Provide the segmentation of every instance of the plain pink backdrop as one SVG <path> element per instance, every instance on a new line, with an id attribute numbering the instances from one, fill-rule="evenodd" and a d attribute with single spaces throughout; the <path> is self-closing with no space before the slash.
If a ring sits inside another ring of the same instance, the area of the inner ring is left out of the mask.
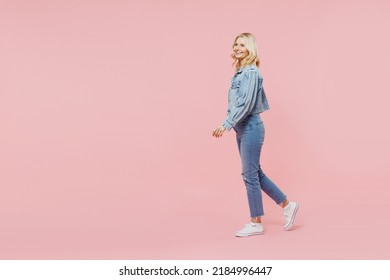
<path id="1" fill-rule="evenodd" d="M 233 1 L 98 1 L 0 0 L 0 259 L 390 259 L 389 188 L 390 183 L 389 114 L 390 41 L 388 36 L 390 3 L 386 1 L 287 1 L 269 1 L 249 0 L 244 3 Z M 265 88 L 272 109 L 262 114 L 266 128 L 266 137 L 262 155 L 262 165 L 265 171 L 291 198 L 301 203 L 294 232 L 284 232 L 282 211 L 265 195 L 265 236 L 242 239 L 235 238 L 233 233 L 248 221 L 249 212 L 233 130 L 220 139 L 211 138 L 211 131 L 224 120 L 226 112 L 228 87 L 233 71 L 230 58 L 232 40 L 240 32 L 252 32 L 257 36 Z"/>

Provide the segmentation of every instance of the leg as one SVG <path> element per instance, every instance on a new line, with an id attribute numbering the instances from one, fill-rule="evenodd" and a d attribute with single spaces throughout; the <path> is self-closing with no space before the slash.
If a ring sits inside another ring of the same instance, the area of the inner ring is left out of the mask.
<path id="1" fill-rule="evenodd" d="M 289 203 L 288 199 L 287 198 L 279 205 L 283 208 L 285 208 Z"/>
<path id="2" fill-rule="evenodd" d="M 237 140 L 242 166 L 242 175 L 246 187 L 251 219 L 251 223 L 246 224 L 244 228 L 236 232 L 236 236 L 239 237 L 256 235 L 260 235 L 264 233 L 264 229 L 261 221 L 261 217 L 264 213 L 262 201 L 262 196 L 258 174 L 260 150 L 261 150 L 262 140 L 256 128 L 253 123 L 257 119 L 252 119 L 244 124 L 240 124 L 237 130 Z"/>
<path id="3" fill-rule="evenodd" d="M 259 159 L 258 166 L 258 175 L 261 187 L 262 190 L 278 204 L 279 204 L 283 203 L 286 199 L 286 195 L 269 179 L 261 169 L 260 161 Z M 264 139 L 265 133 L 264 123 L 261 121 L 257 123 L 258 129 L 261 136 L 261 139 Z M 261 154 L 261 149 L 260 152 Z"/>
<path id="4" fill-rule="evenodd" d="M 237 130 L 237 142 L 240 154 L 242 166 L 242 175 L 246 188 L 251 217 L 253 222 L 261 222 L 261 218 L 264 214 L 259 176 L 259 160 L 262 143 L 262 139 L 258 129 L 257 130 L 254 121 L 250 121 Z"/>
<path id="5" fill-rule="evenodd" d="M 281 204 L 285 202 L 287 197 L 264 173 L 259 164 L 259 169 L 258 174 L 262 190 L 278 204 Z"/>
<path id="6" fill-rule="evenodd" d="M 298 210 L 299 204 L 295 202 L 289 203 L 286 196 L 264 173 L 261 168 L 259 163 L 258 175 L 261 187 L 262 190 L 278 204 L 284 209 L 285 224 L 284 227 L 285 230 L 292 230 L 294 223 L 296 214 Z M 263 131 L 263 137 L 264 135 L 264 128 L 262 123 L 260 123 L 260 130 Z"/>

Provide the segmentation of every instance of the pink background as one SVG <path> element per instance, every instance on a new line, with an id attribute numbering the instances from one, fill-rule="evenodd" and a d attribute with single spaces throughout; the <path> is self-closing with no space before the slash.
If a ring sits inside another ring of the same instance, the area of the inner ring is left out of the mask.
<path id="1" fill-rule="evenodd" d="M 390 183 L 389 114 L 390 41 L 388 34 L 390 23 L 388 1 L 269 1 L 249 0 L 244 2 L 230 1 L 98 1 L 0 0 L 0 259 L 390 259 L 389 187 Z M 266 138 L 262 156 L 262 165 L 265 171 L 291 198 L 301 203 L 294 232 L 284 232 L 282 211 L 265 195 L 265 236 L 242 239 L 234 238 L 234 232 L 248 222 L 249 212 L 233 130 L 220 139 L 211 138 L 211 132 L 225 117 L 229 82 L 233 73 L 230 56 L 232 41 L 239 32 L 252 32 L 257 36 L 264 84 L 272 110 L 262 114 L 266 128 Z"/>

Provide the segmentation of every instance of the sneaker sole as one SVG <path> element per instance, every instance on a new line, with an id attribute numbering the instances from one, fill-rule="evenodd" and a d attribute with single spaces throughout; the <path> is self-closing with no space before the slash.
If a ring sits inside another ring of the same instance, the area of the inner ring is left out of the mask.
<path id="1" fill-rule="evenodd" d="M 299 206 L 299 204 L 297 203 L 293 213 L 292 218 L 289 225 L 285 226 L 284 229 L 286 231 L 288 231 L 292 229 L 294 224 L 295 219 Z"/>
<path id="2" fill-rule="evenodd" d="M 257 233 L 244 234 L 246 235 L 235 234 L 236 237 L 248 237 L 258 235 L 262 235 L 265 233 L 263 232 L 255 232 Z"/>

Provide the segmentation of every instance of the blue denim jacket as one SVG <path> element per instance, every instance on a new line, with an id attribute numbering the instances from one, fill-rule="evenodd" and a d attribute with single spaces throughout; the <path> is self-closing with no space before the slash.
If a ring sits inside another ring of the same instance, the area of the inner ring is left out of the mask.
<path id="1" fill-rule="evenodd" d="M 269 105 L 262 83 L 263 79 L 258 68 L 254 65 L 249 65 L 239 69 L 231 80 L 231 85 L 228 94 L 228 105 L 227 116 L 222 125 L 229 131 L 232 128 L 246 117 L 253 114 L 257 114 L 269 109 Z"/>

